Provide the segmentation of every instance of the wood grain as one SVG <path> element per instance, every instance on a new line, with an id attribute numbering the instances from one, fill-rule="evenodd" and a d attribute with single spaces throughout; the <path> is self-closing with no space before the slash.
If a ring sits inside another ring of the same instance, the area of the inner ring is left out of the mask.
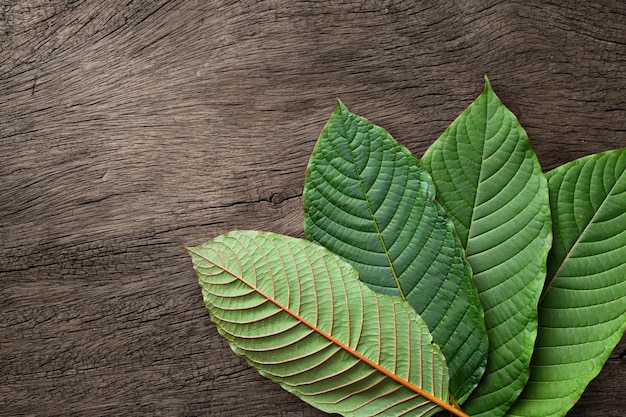
<path id="1" fill-rule="evenodd" d="M 263 378 L 232 353 L 208 319 L 184 245 L 196 245 L 231 229 L 256 229 L 303 236 L 301 192 L 307 161 L 318 135 L 339 97 L 350 109 L 385 127 L 418 157 L 480 92 L 487 73 L 497 94 L 519 118 L 546 170 L 581 156 L 626 145 L 626 4 L 618 0 L 558 2 L 525 0 L 504 2 L 400 1 L 299 2 L 279 1 L 44 1 L 5 1 L 0 8 L 0 291 L 0 415 L 319 416 L 323 415 Z M 622 416 L 626 368 L 624 339 L 569 416 Z"/>

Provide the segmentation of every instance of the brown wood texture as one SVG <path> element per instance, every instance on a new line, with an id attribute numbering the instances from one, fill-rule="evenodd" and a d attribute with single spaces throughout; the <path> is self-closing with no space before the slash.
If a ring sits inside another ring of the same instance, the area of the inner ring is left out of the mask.
<path id="1" fill-rule="evenodd" d="M 499 97 L 519 117 L 545 170 L 587 154 L 626 146 L 626 3 L 618 0 L 555 2 L 529 0 L 504 2 L 454 1 L 106 1 L 2 1 L 0 12 L 0 415 L 320 416 L 324 415 L 258 374 L 231 351 L 208 318 L 185 245 L 195 245 L 232 229 L 260 229 L 302 237 L 302 186 L 307 161 L 319 133 L 339 97 L 353 111 L 386 128 L 418 157 L 482 90 L 486 73 Z M 623 416 L 626 364 L 620 356 L 626 349 L 624 338 L 569 416 Z"/>

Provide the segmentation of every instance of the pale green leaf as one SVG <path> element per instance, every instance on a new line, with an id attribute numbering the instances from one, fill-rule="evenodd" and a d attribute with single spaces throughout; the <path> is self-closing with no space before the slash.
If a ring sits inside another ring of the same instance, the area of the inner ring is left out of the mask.
<path id="1" fill-rule="evenodd" d="M 579 398 L 586 386 L 599 372 L 626 329 L 626 148 L 581 158 L 546 173 L 549 184 L 554 239 L 554 243 L 548 259 L 548 275 L 539 306 L 539 331 L 531 365 L 530 379 L 522 394 L 509 412 L 509 416 L 564 416 Z"/>
<path id="2" fill-rule="evenodd" d="M 551 232 L 547 183 L 524 130 L 514 115 L 503 105 L 487 80 L 484 91 L 453 123 L 427 151 L 422 161 L 435 182 L 438 200 L 452 219 L 474 273 L 474 279 L 484 311 L 489 343 L 489 351 L 486 371 L 478 387 L 464 404 L 464 410 L 473 416 L 502 416 L 520 393 L 528 377 L 530 360 L 537 329 L 537 304 L 546 274 L 546 259 L 551 241 Z"/>
<path id="3" fill-rule="evenodd" d="M 428 324 L 435 342 L 440 346 L 448 361 L 450 376 L 450 392 L 460 404 L 477 385 L 484 370 L 487 351 L 487 344 L 483 313 L 476 290 L 471 281 L 471 270 L 464 257 L 462 246 L 455 233 L 453 224 L 435 200 L 435 188 L 430 177 L 410 151 L 393 139 L 389 133 L 365 119 L 352 113 L 340 102 L 322 132 L 309 161 L 304 189 L 305 231 L 307 239 L 319 243 L 351 263 L 359 272 L 361 280 L 377 292 L 400 296 L 409 302 Z"/>
<path id="4" fill-rule="evenodd" d="M 432 340 L 426 325 L 408 304 L 398 298 L 375 293 L 359 281 L 356 270 L 331 252 L 311 242 L 270 233 L 240 231 L 222 235 L 198 247 L 188 249 L 198 276 L 206 306 L 221 335 L 228 340 L 233 350 L 261 373 L 312 405 L 324 411 L 351 416 L 430 416 L 445 407 L 456 415 L 467 416 L 448 404 L 448 375 L 444 357 Z"/>

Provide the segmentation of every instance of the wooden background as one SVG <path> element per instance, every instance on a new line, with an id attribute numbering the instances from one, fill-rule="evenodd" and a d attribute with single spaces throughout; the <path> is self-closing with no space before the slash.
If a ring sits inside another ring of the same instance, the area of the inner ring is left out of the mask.
<path id="1" fill-rule="evenodd" d="M 303 237 L 301 192 L 307 160 L 338 96 L 353 111 L 386 128 L 418 157 L 481 91 L 485 73 L 503 102 L 520 118 L 545 170 L 587 154 L 626 146 L 626 3 L 619 1 L 477 1 L 117 1 L 0 1 L 0 415 L 322 416 L 317 411 L 266 380 L 233 354 L 208 318 L 185 245 L 196 245 L 232 229 L 260 229 Z M 626 377 L 625 338 L 569 416 L 623 417 Z"/>

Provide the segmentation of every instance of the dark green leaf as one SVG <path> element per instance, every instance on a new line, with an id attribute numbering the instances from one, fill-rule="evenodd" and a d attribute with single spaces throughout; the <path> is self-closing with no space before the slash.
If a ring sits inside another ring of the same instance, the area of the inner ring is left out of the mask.
<path id="1" fill-rule="evenodd" d="M 461 403 L 476 385 L 484 370 L 487 347 L 483 316 L 476 290 L 471 281 L 471 269 L 465 260 L 462 247 L 454 232 L 454 226 L 435 199 L 435 189 L 430 177 L 410 151 L 394 140 L 389 133 L 363 118 L 353 114 L 340 102 L 322 132 L 309 162 L 304 189 L 305 232 L 308 239 L 319 243 L 345 259 L 358 269 L 362 281 L 375 291 L 404 297 L 428 324 L 436 343 L 441 346 L 449 364 L 451 394 Z"/>

